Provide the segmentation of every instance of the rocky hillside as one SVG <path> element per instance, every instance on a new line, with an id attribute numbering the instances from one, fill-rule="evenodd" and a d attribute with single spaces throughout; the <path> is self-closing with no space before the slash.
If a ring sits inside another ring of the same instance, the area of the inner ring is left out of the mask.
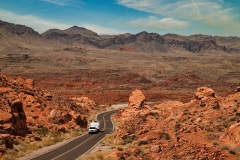
<path id="1" fill-rule="evenodd" d="M 178 101 L 169 101 L 164 103 L 152 105 L 147 105 L 145 95 L 139 90 L 135 90 L 129 98 L 129 102 L 128 107 L 120 109 L 115 117 L 120 121 L 119 126 L 116 132 L 116 136 L 114 143 L 119 146 L 110 156 L 115 157 L 118 159 L 125 159 L 130 157 L 133 159 L 138 159 L 143 157 L 147 159 L 157 159 L 161 160 L 174 159 L 215 159 L 219 160 L 223 159 L 234 160 L 240 158 L 240 134 L 240 88 L 239 86 L 236 93 L 225 97 L 217 97 L 211 88 L 201 87 L 196 91 L 194 100 L 184 104 Z"/>
<path id="2" fill-rule="evenodd" d="M 11 35 L 9 34 L 15 35 L 13 34 L 24 36 L 22 35 L 27 35 L 37 37 L 41 37 L 41 35 L 37 32 L 32 29 L 32 28 L 22 25 L 16 25 L 11 23 L 5 22 L 0 20 L 0 32 L 2 36 L 2 34 L 6 34 Z"/>
<path id="3" fill-rule="evenodd" d="M 56 96 L 46 91 L 36 88 L 32 79 L 15 78 L 8 76 L 4 75 L 0 73 L 0 153 L 3 154 L 7 148 L 13 148 L 13 139 L 20 137 L 25 138 L 29 137 L 36 128 L 40 129 L 44 127 L 49 130 L 65 132 L 67 130 L 82 128 L 87 128 L 87 121 L 85 115 L 91 110 L 96 109 L 96 104 L 92 101 L 87 98 L 75 98 L 71 100 L 64 98 L 60 96 Z"/>

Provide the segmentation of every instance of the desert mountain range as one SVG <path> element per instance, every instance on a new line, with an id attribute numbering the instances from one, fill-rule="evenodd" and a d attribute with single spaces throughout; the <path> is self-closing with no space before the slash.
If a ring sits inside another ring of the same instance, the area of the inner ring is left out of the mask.
<path id="1" fill-rule="evenodd" d="M 129 33 L 117 35 L 100 35 L 90 30 L 80 27 L 76 26 L 63 30 L 55 29 L 51 29 L 41 34 L 38 33 L 31 28 L 21 25 L 16 25 L 8 22 L 0 21 L 1 36 L 8 35 L 17 35 L 26 40 L 32 37 L 42 39 L 40 40 L 46 39 L 55 42 L 68 45 L 77 45 L 86 47 L 88 46 L 103 49 L 108 49 L 117 50 L 125 47 L 129 50 L 140 52 L 146 52 L 150 53 L 157 52 L 161 53 L 178 52 L 179 50 L 183 50 L 187 52 L 198 53 L 203 53 L 201 52 L 212 54 L 216 52 L 223 53 L 238 53 L 240 50 L 239 42 L 240 44 L 240 37 L 224 37 L 205 35 L 198 35 L 184 36 L 173 34 L 160 35 L 156 33 L 149 33 L 144 31 L 136 34 L 131 34 Z"/>

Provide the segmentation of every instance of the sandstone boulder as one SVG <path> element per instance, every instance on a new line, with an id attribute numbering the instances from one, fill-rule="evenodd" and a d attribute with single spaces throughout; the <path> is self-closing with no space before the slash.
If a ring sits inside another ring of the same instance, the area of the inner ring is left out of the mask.
<path id="1" fill-rule="evenodd" d="M 34 81 L 31 79 L 26 79 L 24 85 L 24 87 L 30 90 L 33 90 L 34 88 Z"/>
<path id="2" fill-rule="evenodd" d="M 160 146 L 158 145 L 154 145 L 150 147 L 150 151 L 155 153 L 159 153 L 161 150 Z"/>
<path id="3" fill-rule="evenodd" d="M 238 87 L 237 88 L 237 92 L 240 92 L 240 86 Z"/>
<path id="4" fill-rule="evenodd" d="M 198 88 L 195 94 L 195 98 L 198 100 L 207 100 L 209 98 L 215 98 L 215 94 L 213 90 L 211 88 L 205 87 L 202 87 Z"/>
<path id="5" fill-rule="evenodd" d="M 129 98 L 129 102 L 128 106 L 131 107 L 137 108 L 139 109 L 143 107 L 144 106 L 144 102 L 146 101 L 145 95 L 140 90 L 136 89 L 136 90 L 132 92 Z"/>

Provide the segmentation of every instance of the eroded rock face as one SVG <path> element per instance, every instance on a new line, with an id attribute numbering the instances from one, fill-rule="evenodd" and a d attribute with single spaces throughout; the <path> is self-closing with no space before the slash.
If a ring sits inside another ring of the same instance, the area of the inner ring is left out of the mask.
<path id="1" fill-rule="evenodd" d="M 16 78 L 4 75 L 0 73 L 0 146 L 0 152 L 4 153 L 6 148 L 12 148 L 12 139 L 15 139 L 17 137 L 25 137 L 32 133 L 32 128 L 39 128 L 44 127 L 51 131 L 52 130 L 56 130 L 64 132 L 69 129 L 87 128 L 87 121 L 85 116 L 90 110 L 95 108 L 96 104 L 92 101 L 87 98 L 79 98 L 81 101 L 81 103 L 77 103 L 72 100 L 62 97 L 54 95 L 46 91 L 36 88 L 32 79 L 28 79 L 26 80 L 20 77 Z"/>
<path id="2" fill-rule="evenodd" d="M 13 135 L 25 136 L 28 132 L 28 129 L 26 121 L 26 116 L 24 111 L 22 102 L 19 98 L 17 92 L 9 88 L 7 88 L 1 87 L 1 93 L 3 97 L 1 100 L 1 108 L 0 113 L 1 117 L 0 120 L 0 124 L 4 126 L 0 133 L 6 134 L 7 133 Z"/>

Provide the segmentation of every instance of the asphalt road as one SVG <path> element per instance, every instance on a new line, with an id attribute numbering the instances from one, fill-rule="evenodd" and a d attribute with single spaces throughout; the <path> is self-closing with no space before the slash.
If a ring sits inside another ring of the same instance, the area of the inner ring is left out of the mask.
<path id="1" fill-rule="evenodd" d="M 116 110 L 111 111 L 102 113 L 97 116 L 97 119 L 100 123 L 100 130 L 102 131 L 97 133 L 99 134 L 86 134 L 82 136 L 81 136 L 73 141 L 70 142 L 54 150 L 46 153 L 37 157 L 33 158 L 33 160 L 74 160 L 89 150 L 97 143 L 103 138 L 104 138 L 106 134 L 108 134 L 112 133 L 114 129 L 113 126 L 110 116 L 118 111 Z"/>

